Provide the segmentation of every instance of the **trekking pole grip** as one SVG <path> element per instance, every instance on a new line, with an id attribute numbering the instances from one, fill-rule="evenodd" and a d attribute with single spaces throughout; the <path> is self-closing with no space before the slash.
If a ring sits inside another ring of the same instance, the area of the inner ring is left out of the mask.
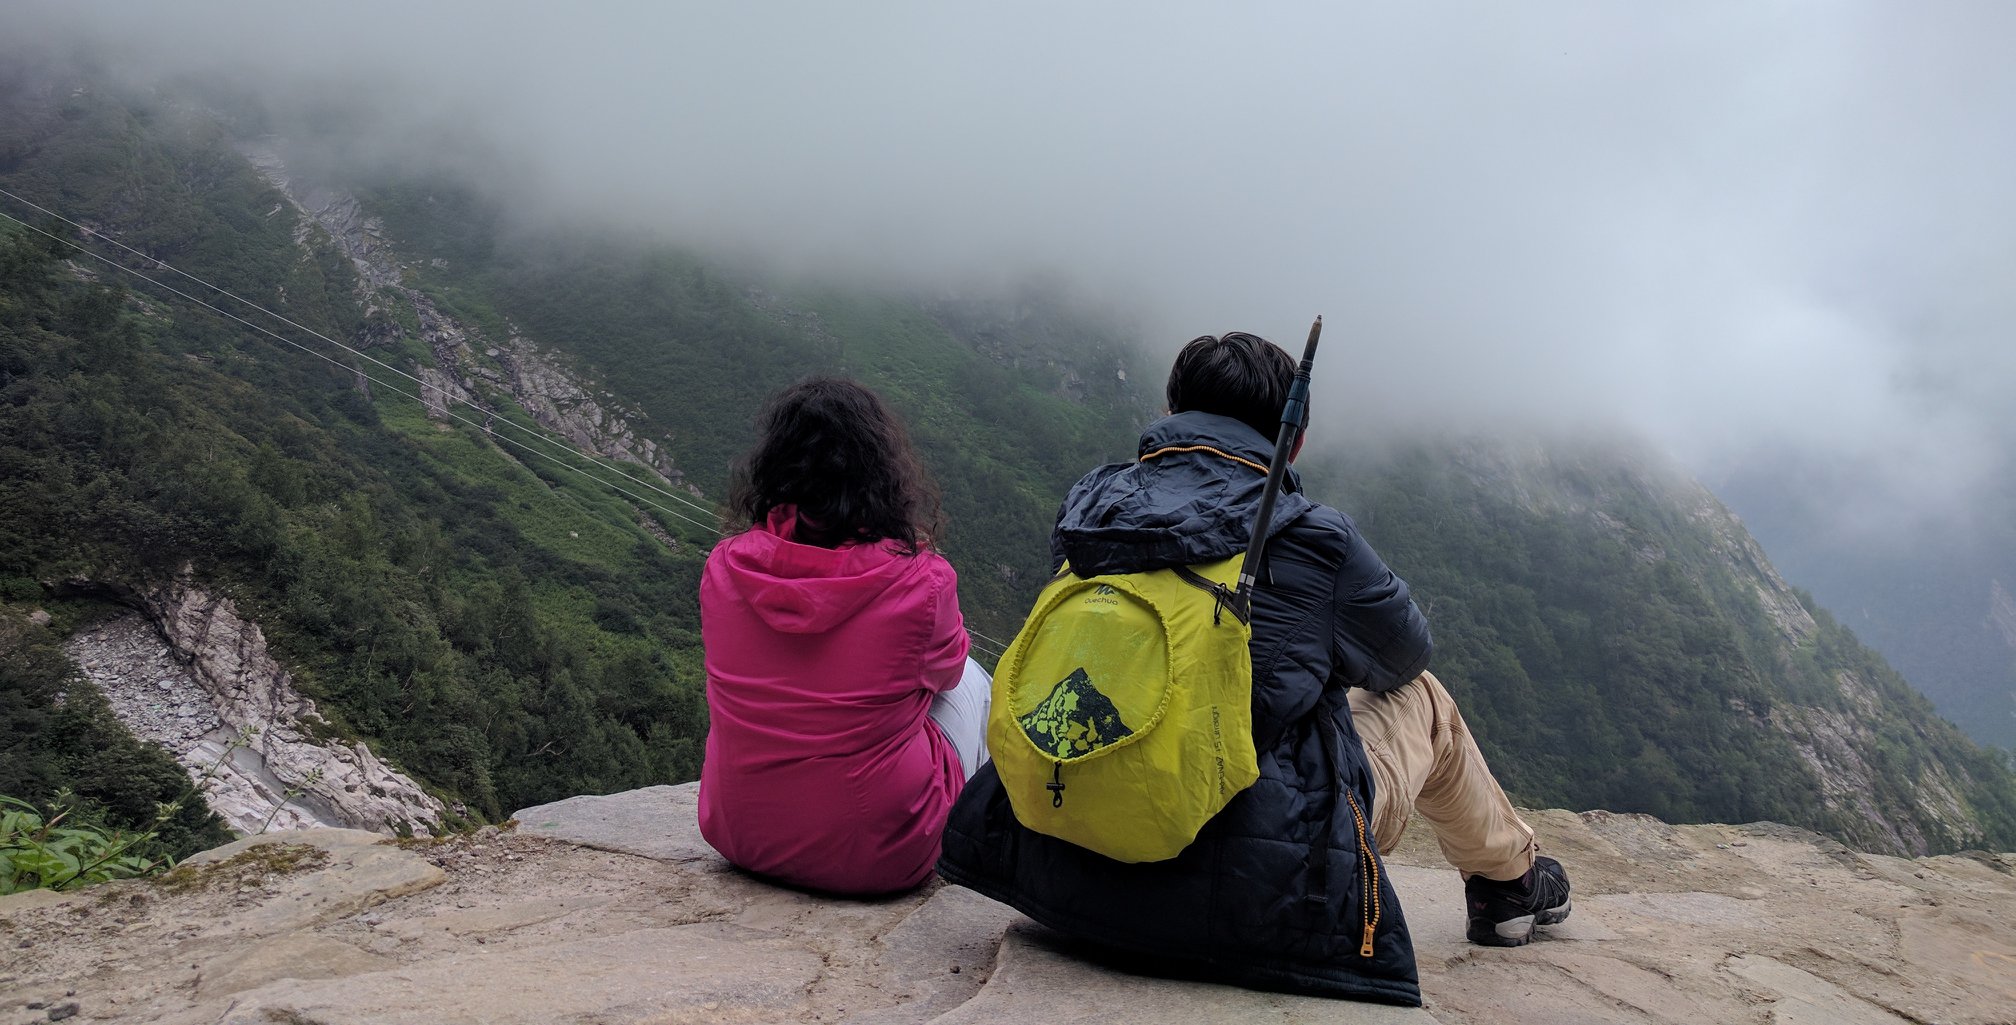
<path id="1" fill-rule="evenodd" d="M 1298 437 L 1307 421 L 1309 389 L 1314 360 L 1322 328 L 1322 319 L 1320 314 L 1312 324 L 1304 352 L 1295 374 L 1283 409 L 1282 426 L 1284 433 L 1292 430 Z M 1277 438 L 1277 460 L 1292 450 L 1292 439 L 1290 449 L 1281 449 Z M 1278 483 L 1272 473 L 1270 464 L 1270 482 Z"/>

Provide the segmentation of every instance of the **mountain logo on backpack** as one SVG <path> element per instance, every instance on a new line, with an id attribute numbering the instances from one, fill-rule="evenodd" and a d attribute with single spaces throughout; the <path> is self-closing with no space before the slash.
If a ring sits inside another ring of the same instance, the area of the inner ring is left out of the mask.
<path id="1" fill-rule="evenodd" d="M 1153 862 L 1175 857 L 1194 840 L 1206 822 L 1259 776 L 1252 723 L 1251 628 L 1240 604 L 1225 605 L 1243 557 L 1234 554 L 1211 563 L 1079 576 L 1065 565 L 1045 589 L 998 664 L 988 725 L 989 753 L 1018 821 L 1027 828 L 1122 862 Z"/>
<path id="2" fill-rule="evenodd" d="M 1017 719 L 1024 733 L 1037 748 L 1061 759 L 1077 757 L 1131 735 L 1134 731 L 1126 725 L 1112 701 L 1095 687 L 1085 669 L 1081 666 L 1053 687 L 1048 697 L 1035 708 Z"/>

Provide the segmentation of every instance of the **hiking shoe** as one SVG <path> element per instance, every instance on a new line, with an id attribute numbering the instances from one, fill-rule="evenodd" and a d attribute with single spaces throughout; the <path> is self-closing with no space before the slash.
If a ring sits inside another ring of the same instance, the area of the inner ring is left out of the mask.
<path id="1" fill-rule="evenodd" d="M 1533 868 L 1520 880 L 1496 881 L 1475 875 L 1465 882 L 1469 940 L 1478 944 L 1507 947 L 1524 945 L 1531 940 L 1535 926 L 1554 925 L 1566 919 L 1571 911 L 1569 880 L 1559 862 L 1547 856 L 1536 856 Z"/>

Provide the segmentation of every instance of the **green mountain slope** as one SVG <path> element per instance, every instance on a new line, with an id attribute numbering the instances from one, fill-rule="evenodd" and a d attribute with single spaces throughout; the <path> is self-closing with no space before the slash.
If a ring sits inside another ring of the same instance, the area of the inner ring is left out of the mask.
<path id="1" fill-rule="evenodd" d="M 983 632 L 1004 639 L 1015 629 L 1038 580 L 1048 575 L 1046 538 L 1059 496 L 1081 470 L 1126 452 L 1147 402 L 1126 381 L 1136 356 L 1107 333 L 1057 310 L 1055 300 L 1033 299 L 1034 314 L 988 316 L 988 305 L 937 311 L 905 297 L 740 279 L 688 253 L 553 234 L 506 234 L 497 208 L 466 188 L 435 181 L 362 187 L 368 210 L 380 215 L 419 286 L 503 334 L 515 329 L 574 359 L 595 386 L 639 409 L 652 429 L 673 440 L 684 477 L 710 496 L 725 495 L 729 466 L 751 442 L 750 423 L 763 397 L 795 378 L 815 373 L 846 373 L 874 385 L 903 413 L 944 493 L 947 533 L 941 544 L 961 570 L 965 612 Z M 1026 359 L 1031 352 L 1052 352 L 1052 359 Z"/>
<path id="2" fill-rule="evenodd" d="M 1787 465 L 1781 460 L 1762 460 L 1718 485 L 1785 571 L 1800 580 L 1932 699 L 1937 707 L 1979 742 L 2016 750 L 2016 569 L 2016 454 L 2016 433 L 2005 440 L 2001 465 L 1983 476 L 1979 521 L 1933 519 L 1897 521 L 1858 537 L 1845 537 L 1836 522 L 1843 496 L 1857 496 L 1859 484 L 1816 468 Z"/>
<path id="3" fill-rule="evenodd" d="M 947 495 L 947 551 L 960 571 L 962 604 L 984 637 L 1010 637 L 1048 567 L 1044 540 L 1064 487 L 1091 465 L 1127 456 L 1151 405 L 1140 363 L 1113 329 L 1040 292 L 1011 303 L 934 300 L 765 279 L 676 249 L 597 238 L 579 230 L 514 228 L 480 191 L 440 178 L 348 175 L 267 160 L 270 141 L 234 137 L 208 115 L 0 73 L 0 184 L 429 382 L 424 387 L 279 325 L 309 353 L 143 285 L 122 294 L 118 275 L 19 227 L 0 241 L 0 595 L 19 610 L 64 599 L 57 630 L 89 620 L 96 602 L 186 567 L 253 618 L 335 724 L 479 817 L 566 795 L 693 778 L 706 726 L 695 592 L 716 502 L 761 396 L 803 373 L 847 371 L 883 390 L 907 417 Z M 1967 743 L 1845 630 L 1793 593 L 1712 497 L 1628 453 L 1423 444 L 1403 451 L 1306 459 L 1311 492 L 1353 514 L 1430 611 L 1440 648 L 1437 664 L 1516 798 L 1529 803 L 1651 812 L 1672 819 L 1783 819 L 1885 851 L 2016 846 L 2016 788 L 2007 765 Z M 624 453 L 628 496 L 534 452 L 550 443 Z M 60 746 L 45 714 L 15 741 L 49 770 L 21 785 L 47 792 L 82 771 L 43 754 Z M 27 665 L 56 674 L 45 635 Z M 46 713 L 56 688 L 28 690 Z"/>
<path id="4" fill-rule="evenodd" d="M 691 256 L 574 246 L 565 260 L 498 260 L 464 274 L 461 250 L 435 271 L 424 224 L 416 225 L 411 289 L 364 291 L 335 239 L 252 168 L 211 120 L 84 91 L 49 90 L 44 105 L 9 96 L 0 186 L 61 210 L 102 233 L 416 375 L 437 372 L 443 323 L 482 346 L 550 330 L 551 364 L 605 395 L 635 395 L 640 424 L 672 444 L 696 491 L 634 500 L 479 429 L 487 421 L 538 430 L 501 384 L 461 421 L 429 416 L 418 386 L 281 324 L 273 329 L 337 360 L 336 364 L 143 285 L 131 295 L 84 280 L 121 276 L 21 227 L 5 233 L 6 401 L 0 408 L 0 579 L 18 597 L 111 593 L 190 568 L 259 621 L 301 685 L 344 730 L 482 817 L 561 796 L 693 778 L 705 729 L 695 593 L 703 553 L 715 536 L 708 513 L 763 394 L 804 373 L 836 369 L 832 338 L 849 346 L 844 366 L 884 390 L 912 421 L 929 464 L 947 484 L 948 548 L 965 571 L 964 602 L 981 630 L 1005 638 L 1044 571 L 1043 537 L 1069 470 L 1131 434 L 1131 403 L 1068 394 L 1049 373 L 987 359 L 914 303 L 829 292 L 796 299 L 833 326 L 810 332 Z M 236 302 L 209 297 L 230 311 L 269 323 Z"/>
<path id="5" fill-rule="evenodd" d="M 2006 848 L 2016 839 L 2016 786 L 2005 758 L 1970 743 L 1876 654 L 1779 576 L 1738 521 L 1706 490 L 1639 452 L 1574 443 L 1522 446 L 1499 441 L 1420 445 L 1391 452 L 1319 459 L 1310 472 L 1314 489 L 1334 491 L 1428 609 L 1438 642 L 1436 670 L 1462 702 L 1482 747 L 1507 788 L 1530 802 L 1648 812 L 1670 821 L 1770 819 L 1808 826 L 1870 849 L 1920 852 L 1974 846 Z"/>
<path id="6" fill-rule="evenodd" d="M 417 403 L 381 389 L 367 395 L 350 372 L 174 299 L 130 297 L 81 281 L 47 255 L 51 246 L 16 229 L 6 238 L 9 320 L 0 433 L 0 575 L 14 591 L 63 592 L 73 581 L 130 585 L 192 566 L 199 577 L 237 598 L 342 728 L 372 739 L 386 756 L 489 817 L 532 799 L 692 776 L 704 726 L 693 593 L 700 560 L 692 545 L 673 551 L 642 527 L 633 508 L 600 488 L 544 478 L 495 445 L 424 419 Z M 86 92 L 10 124 L 0 184 L 59 204 L 105 233 L 341 338 L 362 324 L 350 270 L 203 120 L 142 113 Z"/>

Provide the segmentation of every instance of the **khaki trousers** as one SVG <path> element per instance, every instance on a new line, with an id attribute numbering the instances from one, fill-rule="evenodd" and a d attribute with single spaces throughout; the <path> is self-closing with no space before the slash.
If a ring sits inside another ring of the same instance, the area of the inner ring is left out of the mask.
<path id="1" fill-rule="evenodd" d="M 1382 855 L 1392 852 L 1404 834 L 1412 811 L 1417 811 L 1431 824 L 1446 860 L 1464 874 L 1502 880 L 1516 879 L 1531 868 L 1537 848 L 1532 829 L 1518 816 L 1488 768 L 1449 693 L 1431 672 L 1427 672 L 1397 689 L 1381 694 L 1353 688 L 1348 695 L 1351 712 L 1374 776 L 1373 833 Z"/>

